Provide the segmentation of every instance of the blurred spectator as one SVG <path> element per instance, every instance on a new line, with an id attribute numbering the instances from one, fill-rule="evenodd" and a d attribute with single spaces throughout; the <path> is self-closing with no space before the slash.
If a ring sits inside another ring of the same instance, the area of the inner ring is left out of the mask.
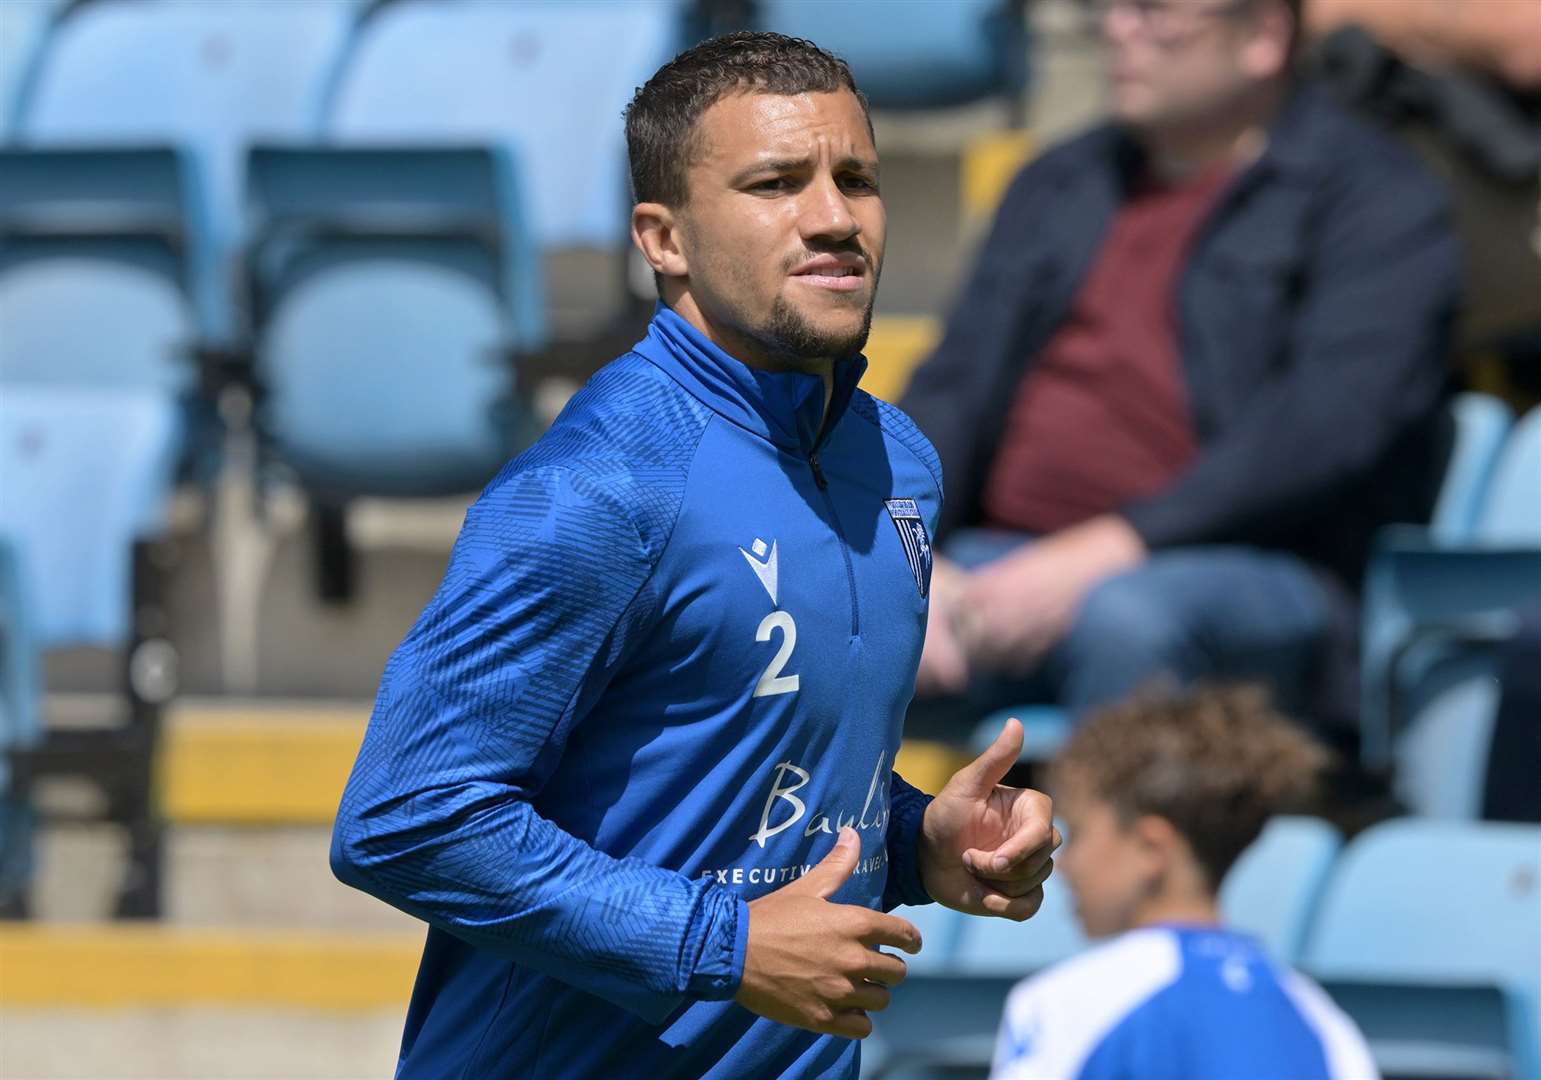
<path id="1" fill-rule="evenodd" d="M 1116 1077 L 1195 1080 L 1366 1080 L 1377 1073 L 1360 1033 L 1314 983 L 1267 958 L 1254 940 L 1222 928 L 1215 898 L 1222 877 L 1272 814 L 1306 798 L 1326 757 L 1320 748 L 1268 706 L 1260 691 L 1206 689 L 1181 697 L 1144 697 L 1094 716 L 1072 736 L 1053 766 L 1054 803 L 1068 831 L 1058 862 L 1087 935 L 1119 937 L 1019 984 L 1010 995 L 998 1040 L 993 1075 L 997 1080 L 1097 1080 Z"/>
<path id="2" fill-rule="evenodd" d="M 1507 397 L 1520 410 L 1541 400 L 1541 3 L 1536 0 L 1307 0 L 1306 25 L 1313 42 L 1308 59 L 1340 101 L 1413 145 L 1453 191 L 1458 229 L 1468 256 L 1467 302 L 1462 313 L 1457 359 L 1472 386 Z"/>
<path id="3" fill-rule="evenodd" d="M 1358 25 L 1406 60 L 1430 69 L 1457 67 L 1487 72 L 1515 87 L 1541 90 L 1541 5 L 1532 0 L 1307 0 L 1304 13 L 1307 32 L 1317 38 L 1348 25 Z"/>
<path id="4" fill-rule="evenodd" d="M 915 728 L 1027 700 L 1057 701 L 1077 710 L 1115 699 L 1154 675 L 1265 678 L 1303 709 L 1302 689 L 1349 683 L 1329 676 L 1329 642 L 1352 641 L 1352 596 L 1372 532 L 1386 521 L 1425 520 L 1446 454 L 1440 406 L 1461 268 L 1444 192 L 1409 153 L 1292 76 L 1299 0 L 1108 0 L 1095 6 L 1109 54 L 1114 120 L 1047 153 L 1014 180 L 936 351 L 918 370 L 902 403 L 940 451 L 947 486 L 929 627 L 917 690 L 946 699 L 914 710 Z"/>

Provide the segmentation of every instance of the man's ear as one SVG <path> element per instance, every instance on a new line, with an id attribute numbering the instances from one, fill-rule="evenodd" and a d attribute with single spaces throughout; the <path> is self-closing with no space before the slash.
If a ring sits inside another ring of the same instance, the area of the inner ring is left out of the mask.
<path id="1" fill-rule="evenodd" d="M 633 206 L 631 222 L 633 241 L 654 272 L 664 277 L 685 277 L 688 273 L 688 263 L 683 249 L 680 223 L 673 210 L 664 204 L 644 201 Z"/>
<path id="2" fill-rule="evenodd" d="M 1287 70 L 1291 62 L 1291 44 L 1297 31 L 1293 18 L 1282 3 L 1264 5 L 1255 13 L 1250 35 L 1241 48 L 1239 58 L 1242 69 L 1252 78 L 1267 79 L 1275 77 Z"/>

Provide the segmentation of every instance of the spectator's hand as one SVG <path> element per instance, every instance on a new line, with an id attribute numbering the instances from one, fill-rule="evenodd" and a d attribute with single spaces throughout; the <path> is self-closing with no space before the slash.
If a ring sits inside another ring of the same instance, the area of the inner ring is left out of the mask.
<path id="1" fill-rule="evenodd" d="M 956 600 L 965 579 L 963 572 L 947 559 L 935 556 L 931 576 L 927 629 L 916 681 L 916 694 L 922 696 L 961 693 L 967 686 L 969 675 L 966 655 L 955 629 Z"/>
<path id="2" fill-rule="evenodd" d="M 969 575 L 958 601 L 958 633 L 972 667 L 1011 674 L 1025 674 L 1069 631 L 1085 593 L 1105 578 L 1139 564 L 1145 556 L 1144 544 L 1123 517 L 1104 515 L 1040 540 Z"/>
<path id="3" fill-rule="evenodd" d="M 1052 856 L 1061 839 L 1052 822 L 1052 803 L 1048 796 L 1033 790 L 1003 786 L 999 783 L 1019 757 L 1024 733 L 1018 719 L 1009 719 L 994 743 L 978 758 L 955 774 L 928 807 L 922 823 L 919 862 L 922 880 L 931 898 L 948 907 L 974 915 L 991 915 L 1022 921 L 1036 913 L 1043 900 L 1042 885 L 1053 870 Z"/>
<path id="4" fill-rule="evenodd" d="M 836 904 L 828 900 L 851 875 L 860 860 L 861 846 L 857 832 L 843 827 L 834 848 L 819 864 L 796 881 L 748 904 L 750 920 L 744 972 L 735 1001 L 751 1012 L 788 1025 L 820 1033 L 860 1039 L 872 1033 L 868 1012 L 887 1008 L 891 988 L 904 979 L 907 968 L 902 958 L 878 951 L 878 946 L 890 946 L 917 954 L 922 944 L 918 930 L 906 920 L 860 906 Z"/>

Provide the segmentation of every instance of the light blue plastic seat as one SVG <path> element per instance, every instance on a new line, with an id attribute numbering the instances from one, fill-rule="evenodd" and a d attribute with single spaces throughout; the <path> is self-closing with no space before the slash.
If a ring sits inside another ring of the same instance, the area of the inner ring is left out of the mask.
<path id="1" fill-rule="evenodd" d="M 1475 537 L 1487 545 L 1541 549 L 1541 408 L 1532 408 L 1513 428 L 1494 467 L 1476 527 Z"/>
<path id="2" fill-rule="evenodd" d="M 383 7 L 364 27 L 329 110 L 326 131 L 330 138 L 348 144 L 484 145 L 504 148 L 513 156 L 525 182 L 530 209 L 525 222 L 540 249 L 588 247 L 610 250 L 626 242 L 630 207 L 621 114 L 634 92 L 678 49 L 681 6 L 674 2 L 619 4 L 595 0 L 451 0 L 402 0 Z"/>
<path id="3" fill-rule="evenodd" d="M 1533 410 L 1511 428 L 1477 502 L 1480 508 L 1468 535 L 1451 541 L 1449 534 L 1411 527 L 1393 527 L 1379 535 L 1366 572 L 1362 619 L 1361 751 L 1367 765 L 1386 768 L 1394 757 L 1396 736 L 1408 716 L 1419 708 L 1417 689 L 1432 693 L 1443 685 L 1439 668 L 1453 659 L 1459 665 L 1464 644 L 1487 644 L 1512 632 L 1512 611 L 1541 596 L 1541 410 Z M 1462 432 L 1453 461 L 1460 461 L 1466 432 Z M 1482 441 L 1490 441 L 1491 432 L 1479 430 Z M 1462 470 L 1466 477 L 1483 470 Z"/>
<path id="4" fill-rule="evenodd" d="M 1433 539 L 1440 544 L 1457 544 L 1471 538 L 1481 519 L 1490 482 L 1501 452 L 1514 423 L 1513 413 L 1503 401 L 1491 395 L 1470 392 L 1457 395 L 1450 407 L 1455 427 L 1455 440 L 1442 482 L 1430 526 Z"/>
<path id="5" fill-rule="evenodd" d="M 14 549 L 24 592 L 34 606 L 34 640 L 40 650 L 83 645 L 123 649 L 131 639 L 131 548 L 136 539 L 164 531 L 166 504 L 172 487 L 179 427 L 177 403 L 171 396 L 149 389 L 7 386 L 0 393 L 0 533 Z"/>
<path id="6" fill-rule="evenodd" d="M 910 972 L 948 971 L 955 962 L 957 944 L 966 916 L 936 903 L 918 906 L 902 906 L 893 910 L 891 914 L 908 920 L 920 931 L 923 944 L 920 954 L 903 956 Z"/>
<path id="7" fill-rule="evenodd" d="M 1076 954 L 1088 944 L 1077 925 L 1069 892 L 1062 879 L 1051 877 L 1044 887 L 1045 901 L 1035 917 L 1022 924 L 1002 919 L 959 916 L 950 963 L 942 967 L 911 965 L 911 973 L 897 990 L 888 1009 L 873 1015 L 874 1035 L 863 1045 L 863 1077 L 964 1076 L 968 1070 L 988 1069 L 998 1025 L 1009 989 L 1025 976 Z"/>
<path id="8" fill-rule="evenodd" d="M 1447 657 L 1437 675 L 1438 689 L 1414 688 L 1420 703 L 1412 709 L 1394 750 L 1394 790 L 1400 802 L 1419 816 L 1472 821 L 1481 817 L 1489 753 L 1501 695 L 1495 649 L 1466 647 L 1455 657 Z"/>
<path id="9" fill-rule="evenodd" d="M 1044 705 L 1022 705 L 996 711 L 985 717 L 975 728 L 970 738 L 970 749 L 977 754 L 992 744 L 1006 721 L 1014 716 L 1022 723 L 1024 732 L 1022 748 L 1018 760 L 1023 763 L 1047 762 L 1052 758 L 1069 735 L 1074 723 L 1073 715 L 1058 706 Z"/>
<path id="10" fill-rule="evenodd" d="M 185 351 L 195 335 L 188 268 L 180 253 L 187 235 L 182 210 L 187 181 L 186 162 L 171 150 L 4 150 L 0 150 L 0 332 L 0 385 L 40 384 L 150 388 L 173 394 L 189 391 L 197 374 Z"/>
<path id="11" fill-rule="evenodd" d="M 521 218 L 518 185 L 507 157 L 493 150 L 257 149 L 249 163 L 254 242 L 251 275 L 258 300 L 258 376 L 265 389 L 258 420 L 272 452 L 313 496 L 336 506 L 357 495 L 432 496 L 475 490 L 533 434 L 514 392 L 517 358 L 546 340 L 542 281 Z"/>
<path id="12" fill-rule="evenodd" d="M 946 3 L 894 3 L 890 0 L 847 0 L 837 5 L 817 0 L 757 0 L 753 8 L 757 27 L 811 40 L 847 60 L 859 87 L 876 109 L 923 109 L 955 106 L 994 97 L 1016 100 L 1026 86 L 1027 35 L 1022 4 L 1013 0 L 950 0 Z"/>
<path id="13" fill-rule="evenodd" d="M 201 187 L 189 195 L 189 215 L 194 224 L 190 254 L 198 266 L 197 299 L 201 331 L 213 341 L 229 340 L 239 331 L 231 276 L 240 239 L 242 170 L 247 144 L 258 139 L 310 139 L 317 133 L 322 102 L 335 65 L 343 56 L 357 12 L 348 0 L 218 0 L 95 0 L 62 21 L 18 117 L 16 137 L 29 146 L 159 145 L 179 147 L 194 160 Z"/>
<path id="14" fill-rule="evenodd" d="M 1025 923 L 989 918 L 969 918 L 963 923 L 954 952 L 953 968 L 960 973 L 1006 975 L 1019 979 L 1075 955 L 1089 945 L 1075 917 L 1073 897 L 1062 877 L 1051 876 L 1044 886 L 1044 902 L 1038 913 Z"/>
<path id="15" fill-rule="evenodd" d="M 54 20 L 65 5 L 65 0 L 9 0 L 0 5 L 0 142 L 10 137 L 21 95 L 40 55 L 46 48 Z"/>
<path id="16" fill-rule="evenodd" d="M 0 748 L 23 766 L 8 799 L 0 798 L 0 889 L 11 902 L 25 897 L 34 817 L 28 796 L 31 782 L 41 775 L 69 775 L 99 784 L 108 817 L 127 828 L 130 860 L 116 911 L 125 917 L 159 914 L 160 825 L 155 817 L 152 776 L 160 709 L 175 687 L 175 655 L 159 629 L 135 616 L 135 543 L 163 532 L 177 454 L 180 411 L 176 398 L 154 389 L 11 385 L 0 392 L 0 544 L 14 558 L 14 583 L 0 590 L 0 656 L 6 701 L 0 724 Z M 129 724 L 51 732 L 40 729 L 37 666 L 41 652 L 76 645 L 118 650 L 125 657 Z"/>
<path id="17" fill-rule="evenodd" d="M 1226 925 L 1256 937 L 1275 960 L 1285 964 L 1295 963 L 1305 942 L 1306 933 L 1330 871 L 1342 844 L 1341 834 L 1327 822 L 1311 817 L 1279 816 L 1270 821 L 1259 838 L 1241 855 L 1224 879 L 1220 892 L 1220 905 Z"/>
<path id="18" fill-rule="evenodd" d="M 1326 986 L 1364 1029 L 1383 1071 L 1416 1076 L 1509 1076 L 1516 1080 L 1534 1080 L 1541 1072 L 1537 1019 L 1541 1000 L 1541 826 L 1401 819 L 1373 827 L 1348 844 L 1328 884 L 1303 957 L 1303 967 Z"/>

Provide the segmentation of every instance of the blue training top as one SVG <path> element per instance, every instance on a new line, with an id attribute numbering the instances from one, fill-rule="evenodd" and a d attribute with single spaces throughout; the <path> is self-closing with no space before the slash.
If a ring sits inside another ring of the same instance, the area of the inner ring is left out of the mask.
<path id="1" fill-rule="evenodd" d="M 1378 1073 L 1359 1031 L 1318 986 L 1302 975 L 1273 964 L 1251 938 L 1216 928 L 1158 926 L 1132 931 L 1020 983 L 1010 994 L 997 1043 L 991 1080 L 1378 1080 Z"/>
<path id="2" fill-rule="evenodd" d="M 500 472 L 469 510 L 441 587 L 391 659 L 334 828 L 331 862 L 338 877 L 431 924 L 405 1027 L 397 1077 L 855 1077 L 859 1044 L 778 1025 L 731 1003 L 742 975 L 748 923 L 746 901 L 787 884 L 827 854 L 842 824 L 859 830 L 863 859 L 833 901 L 876 908 L 928 902 L 915 862 L 918 827 L 929 799 L 891 772 L 923 642 L 931 562 L 929 539 L 940 509 L 940 466 L 929 444 L 897 409 L 856 389 L 865 359 L 839 361 L 826 419 L 818 376 L 750 370 L 661 304 L 644 341 L 595 375 L 540 440 Z"/>

